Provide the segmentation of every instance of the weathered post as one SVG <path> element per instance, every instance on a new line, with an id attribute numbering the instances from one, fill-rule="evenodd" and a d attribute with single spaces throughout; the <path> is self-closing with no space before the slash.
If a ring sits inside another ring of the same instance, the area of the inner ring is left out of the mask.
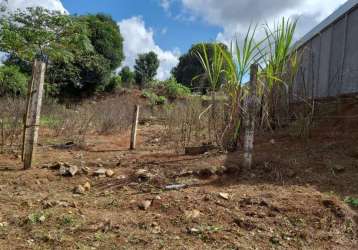
<path id="1" fill-rule="evenodd" d="M 0 119 L 1 135 L 1 150 L 0 152 L 3 153 L 5 145 L 5 136 L 4 127 L 4 123 L 2 119 Z"/>
<path id="2" fill-rule="evenodd" d="M 134 150 L 136 147 L 137 128 L 138 124 L 139 114 L 139 105 L 136 105 L 134 111 L 132 125 L 131 135 L 130 142 L 130 150 Z"/>
<path id="3" fill-rule="evenodd" d="M 32 167 L 32 161 L 34 152 L 34 148 L 37 144 L 39 127 L 42 102 L 43 91 L 46 66 L 45 62 L 41 59 L 35 59 L 33 66 L 32 78 L 29 84 L 29 92 L 24 126 L 23 149 L 23 153 L 24 169 L 28 169 Z"/>
<path id="4" fill-rule="evenodd" d="M 257 82 L 258 64 L 252 64 L 250 70 L 250 81 L 249 85 L 248 94 L 245 100 L 244 107 L 244 127 L 245 131 L 244 138 L 244 164 L 243 164 L 245 168 L 250 169 L 252 165 L 252 159 L 254 139 L 255 126 L 256 106 L 257 101 L 256 92 Z"/>

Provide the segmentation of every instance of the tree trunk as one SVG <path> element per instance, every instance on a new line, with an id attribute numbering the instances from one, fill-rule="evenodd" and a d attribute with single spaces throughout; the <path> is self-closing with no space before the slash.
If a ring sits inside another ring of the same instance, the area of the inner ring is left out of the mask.
<path id="1" fill-rule="evenodd" d="M 38 138 L 38 133 L 40 121 L 40 117 L 42 102 L 46 64 L 41 60 L 35 59 L 33 66 L 32 78 L 29 84 L 29 88 L 27 100 L 27 107 L 25 116 L 23 144 L 23 153 L 24 169 L 28 169 L 32 167 L 32 162 L 34 151 L 34 147 L 36 147 Z"/>
<path id="2" fill-rule="evenodd" d="M 250 76 L 249 91 L 248 95 L 245 100 L 244 107 L 244 126 L 245 130 L 244 141 L 244 167 L 251 170 L 252 165 L 254 137 L 255 126 L 256 106 L 257 99 L 256 95 L 257 79 L 258 65 L 254 63 L 251 67 Z"/>

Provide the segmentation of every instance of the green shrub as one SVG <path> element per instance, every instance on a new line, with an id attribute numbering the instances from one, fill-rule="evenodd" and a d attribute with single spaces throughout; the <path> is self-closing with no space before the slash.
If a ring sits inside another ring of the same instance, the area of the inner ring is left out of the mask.
<path id="1" fill-rule="evenodd" d="M 116 89 L 120 87 L 121 87 L 122 83 L 121 76 L 113 76 L 110 80 L 108 84 L 106 85 L 105 90 L 107 92 L 112 92 Z"/>
<path id="2" fill-rule="evenodd" d="M 48 97 L 55 97 L 59 95 L 60 91 L 60 87 L 58 85 L 54 84 L 47 83 L 45 82 L 44 86 L 45 96 Z"/>
<path id="3" fill-rule="evenodd" d="M 6 96 L 4 95 L 15 96 L 21 96 L 26 94 L 27 84 L 27 78 L 25 74 L 21 73 L 18 67 L 16 66 L 10 65 L 12 66 L 1 66 L 0 69 L 0 96 Z"/>
<path id="4" fill-rule="evenodd" d="M 356 198 L 350 197 L 346 197 L 344 201 L 348 204 L 354 207 L 358 207 L 358 199 Z"/>
<path id="5" fill-rule="evenodd" d="M 162 105 L 166 103 L 167 101 L 166 97 L 164 96 L 159 96 L 155 93 L 152 91 L 147 89 L 143 91 L 142 96 L 148 99 L 151 105 Z"/>
<path id="6" fill-rule="evenodd" d="M 181 98 L 190 95 L 191 92 L 190 89 L 183 85 L 179 83 L 178 84 L 174 78 L 171 78 L 166 82 L 164 86 L 166 94 L 167 97 L 171 99 Z"/>
<path id="7" fill-rule="evenodd" d="M 158 96 L 156 102 L 157 105 L 163 105 L 167 103 L 167 98 L 164 96 Z"/>

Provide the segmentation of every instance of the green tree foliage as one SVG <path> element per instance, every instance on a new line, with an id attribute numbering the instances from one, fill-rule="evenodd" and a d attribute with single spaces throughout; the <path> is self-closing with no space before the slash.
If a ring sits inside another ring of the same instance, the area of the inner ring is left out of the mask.
<path id="1" fill-rule="evenodd" d="M 100 14 L 78 17 L 75 21 L 86 24 L 87 29 L 84 31 L 90 40 L 94 50 L 90 52 L 81 50 L 74 49 L 73 52 L 76 56 L 75 60 L 71 63 L 61 60 L 55 61 L 53 66 L 49 69 L 50 73 L 49 82 L 59 84 L 61 96 L 78 96 L 85 97 L 99 91 L 111 91 L 114 87 L 111 80 L 112 72 L 120 65 L 124 58 L 123 51 L 123 40 L 118 26 L 112 18 L 105 15 Z"/>
<path id="2" fill-rule="evenodd" d="M 117 89 L 121 87 L 122 83 L 121 76 L 117 75 L 113 75 L 115 76 L 112 76 L 108 85 L 106 86 L 105 91 L 108 92 L 113 92 Z"/>
<path id="3" fill-rule="evenodd" d="M 127 87 L 131 87 L 134 82 L 135 78 L 135 75 L 133 71 L 127 66 L 126 66 L 122 68 L 119 74 L 121 78 L 123 84 Z"/>
<path id="4" fill-rule="evenodd" d="M 0 96 L 10 95 L 11 96 L 16 96 L 25 95 L 27 87 L 27 80 L 28 80 L 25 74 L 21 73 L 18 67 L 14 66 L 1 66 L 0 69 Z"/>
<path id="5" fill-rule="evenodd" d="M 209 87 L 210 87 L 206 77 L 205 72 L 199 59 L 197 56 L 197 53 L 203 54 L 203 48 L 206 48 L 206 52 L 209 62 L 211 63 L 213 59 L 214 53 L 215 48 L 214 43 L 206 43 L 202 44 L 200 43 L 192 46 L 188 52 L 180 57 L 178 65 L 171 71 L 173 75 L 177 81 L 190 88 L 194 91 L 206 93 Z M 219 45 L 223 50 L 228 51 L 227 46 L 221 43 Z M 220 80 L 220 84 L 224 84 L 224 79 Z M 202 77 L 196 77 L 200 75 Z"/>
<path id="6" fill-rule="evenodd" d="M 93 52 L 87 54 L 80 50 L 76 52 L 79 54 L 73 62 L 56 61 L 48 68 L 48 81 L 59 86 L 61 97 L 87 97 L 98 91 L 104 91 L 110 81 L 111 73 L 108 62 L 103 56 Z"/>
<path id="7" fill-rule="evenodd" d="M 154 52 L 148 52 L 150 53 L 139 54 L 137 60 L 136 58 L 135 71 L 135 77 L 136 83 L 140 85 L 141 87 L 145 87 L 145 85 L 151 81 L 153 81 L 155 76 L 156 76 L 160 63 L 157 54 Z"/>
<path id="8" fill-rule="evenodd" d="M 121 64 L 124 59 L 123 46 L 123 38 L 120 32 L 118 24 L 113 20 L 111 16 L 106 15 L 102 14 L 93 15 L 83 16 L 82 18 L 87 24 L 90 31 L 89 33 L 89 37 L 97 53 L 101 55 L 109 61 L 111 71 L 117 69 Z"/>
<path id="9" fill-rule="evenodd" d="M 0 20 L 0 50 L 17 57 L 22 60 L 32 62 L 35 58 L 39 58 L 43 59 L 48 58 L 52 60 L 63 59 L 61 60 L 69 61 L 73 59 L 73 54 L 69 51 L 73 48 L 91 49 L 92 47 L 89 40 L 83 31 L 84 27 L 78 22 L 74 22 L 73 17 L 61 13 L 57 11 L 51 11 L 38 7 L 34 8 L 28 8 L 24 11 L 19 10 L 9 14 L 3 11 Z"/>
<path id="10" fill-rule="evenodd" d="M 8 65 L 18 65 L 23 73 L 31 74 L 31 68 L 33 59 L 37 56 L 48 57 L 49 61 L 47 69 L 46 82 L 50 83 L 59 92 L 52 92 L 62 97 L 67 96 L 77 96 L 84 97 L 92 94 L 98 91 L 103 91 L 110 88 L 112 72 L 120 65 L 124 58 L 123 53 L 123 40 L 118 27 L 112 18 L 104 15 L 74 16 L 64 15 L 59 12 L 54 12 L 39 8 L 30 8 L 23 12 L 19 11 L 12 14 L 8 17 L 1 19 L 1 28 L 6 32 L 0 33 L 0 50 L 7 52 L 11 55 L 5 64 Z"/>

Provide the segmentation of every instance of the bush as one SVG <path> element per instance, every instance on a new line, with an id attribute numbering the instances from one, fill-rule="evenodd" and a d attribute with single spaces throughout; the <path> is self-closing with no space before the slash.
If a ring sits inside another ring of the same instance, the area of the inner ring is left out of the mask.
<path id="1" fill-rule="evenodd" d="M 164 96 L 158 96 L 157 94 L 150 90 L 144 90 L 142 94 L 142 96 L 148 99 L 151 105 L 162 105 L 166 103 L 167 102 L 167 98 Z"/>
<path id="2" fill-rule="evenodd" d="M 185 97 L 189 95 L 190 95 L 191 92 L 190 89 L 183 85 L 179 83 L 178 84 L 174 78 L 170 78 L 165 84 L 166 94 L 168 98 L 173 99 Z"/>
<path id="3" fill-rule="evenodd" d="M 120 76 L 113 76 L 110 80 L 108 84 L 106 85 L 105 90 L 107 92 L 112 92 L 118 88 L 121 87 L 122 83 L 122 80 Z"/>
<path id="4" fill-rule="evenodd" d="M 25 74 L 21 73 L 18 67 L 16 66 L 4 66 L 0 67 L 0 96 L 6 96 L 4 95 L 13 96 L 22 96 L 26 94 L 27 84 L 27 78 Z"/>

